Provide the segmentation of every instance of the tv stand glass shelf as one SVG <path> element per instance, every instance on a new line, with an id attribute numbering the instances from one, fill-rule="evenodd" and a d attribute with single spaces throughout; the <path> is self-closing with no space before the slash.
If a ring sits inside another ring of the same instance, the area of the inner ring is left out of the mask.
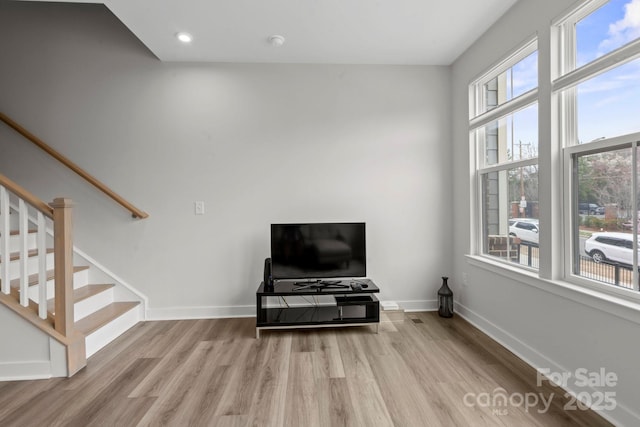
<path id="1" fill-rule="evenodd" d="M 308 281 L 279 281 L 274 284 L 273 290 L 265 290 L 264 282 L 260 284 L 256 293 L 256 338 L 260 338 L 260 331 L 268 329 L 284 329 L 353 326 L 375 325 L 377 333 L 379 322 L 379 302 L 374 294 L 379 293 L 379 289 L 370 279 L 363 279 L 351 280 Z M 362 289 L 354 290 L 350 284 L 361 284 Z"/>

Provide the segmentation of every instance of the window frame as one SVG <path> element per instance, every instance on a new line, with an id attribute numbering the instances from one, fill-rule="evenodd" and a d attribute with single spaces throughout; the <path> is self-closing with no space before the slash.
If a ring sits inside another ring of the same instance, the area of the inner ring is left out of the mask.
<path id="1" fill-rule="evenodd" d="M 539 268 L 533 268 L 496 257 L 484 252 L 485 231 L 483 226 L 484 222 L 483 196 L 483 176 L 493 172 L 500 172 L 539 164 L 538 157 L 508 161 L 500 161 L 491 165 L 485 165 L 486 156 L 485 147 L 486 136 L 485 132 L 486 126 L 539 103 L 538 94 L 540 84 L 539 59 L 537 72 L 538 80 L 536 87 L 525 92 L 493 108 L 486 108 L 487 100 L 484 87 L 490 82 L 535 52 L 539 52 L 537 35 L 533 35 L 526 40 L 496 64 L 483 73 L 469 84 L 469 139 L 471 152 L 474 157 L 473 166 L 474 170 L 472 187 L 475 193 L 474 210 L 479 214 L 474 216 L 475 220 L 471 227 L 474 235 L 472 239 L 472 253 L 494 261 L 507 264 L 514 267 L 537 272 Z M 539 127 L 539 110 L 537 119 Z"/>
<path id="2" fill-rule="evenodd" d="M 565 216 L 565 241 L 570 243 L 565 245 L 564 258 L 565 265 L 571 267 L 566 270 L 564 279 L 568 282 L 588 288 L 619 296 L 628 297 L 640 301 L 639 274 L 637 269 L 633 269 L 632 273 L 633 289 L 619 287 L 589 279 L 575 274 L 575 263 L 580 260 L 573 259 L 579 236 L 574 233 L 575 221 L 574 213 L 578 211 L 579 205 L 577 194 L 577 184 L 575 177 L 574 157 L 582 155 L 597 154 L 627 148 L 631 149 L 633 166 L 637 164 L 637 156 L 640 149 L 640 132 L 630 134 L 609 138 L 588 143 L 569 146 L 564 148 L 565 192 L 566 197 L 564 197 L 565 208 L 570 214 Z M 632 227 L 633 235 L 637 235 L 639 231 L 637 217 L 637 210 L 635 210 L 632 219 Z M 638 168 L 634 167 L 632 171 L 632 188 L 638 189 Z M 638 264 L 638 244 L 637 239 L 632 239 L 635 249 L 633 257 L 635 266 Z M 631 191 L 631 206 L 637 206 L 637 200 L 636 191 Z"/>
<path id="3" fill-rule="evenodd" d="M 551 94 L 557 103 L 556 130 L 560 138 L 563 163 L 563 211 L 569 214 L 563 215 L 564 242 L 563 260 L 565 267 L 563 280 L 587 288 L 640 301 L 638 269 L 632 269 L 633 290 L 598 282 L 575 274 L 578 259 L 574 259 L 579 241 L 579 234 L 574 232 L 576 228 L 575 215 L 579 210 L 579 204 L 574 159 L 581 155 L 593 154 L 631 147 L 633 165 L 637 164 L 637 152 L 640 147 L 640 132 L 633 133 L 580 144 L 578 140 L 577 105 L 577 86 L 580 84 L 640 58 L 640 38 L 611 51 L 579 67 L 576 67 L 577 45 L 575 26 L 580 21 L 608 2 L 610 0 L 592 0 L 585 3 L 552 22 L 551 33 L 555 40 L 552 46 L 557 60 L 551 70 Z M 632 188 L 638 189 L 637 166 L 632 169 Z M 637 210 L 634 210 L 632 221 L 634 235 L 638 234 Z M 634 264 L 638 264 L 638 241 L 634 238 Z M 632 191 L 631 205 L 636 207 L 636 191 Z"/>
<path id="4" fill-rule="evenodd" d="M 617 297 L 619 301 L 640 302 L 640 293 L 638 289 L 639 273 L 634 271 L 634 290 L 602 283 L 574 274 L 573 251 L 579 241 L 579 234 L 574 232 L 574 214 L 578 208 L 577 191 L 574 191 L 573 156 L 633 145 L 633 165 L 640 149 L 640 132 L 579 144 L 577 138 L 577 85 L 640 58 L 640 38 L 628 43 L 576 68 L 577 47 L 575 24 L 605 4 L 609 0 L 588 0 L 551 22 L 549 29 L 549 46 L 539 46 L 538 33 L 528 38 L 469 84 L 469 131 L 471 207 L 473 213 L 471 217 L 470 258 L 477 266 L 500 266 L 506 276 L 517 277 L 529 284 L 545 289 L 544 282 L 554 284 L 549 290 L 562 287 L 611 301 Z M 540 254 L 539 267 L 534 269 L 485 253 L 483 190 L 482 183 L 484 174 L 533 165 L 544 165 L 546 173 L 559 174 L 552 180 L 539 181 L 541 191 L 556 193 L 550 198 L 553 206 L 540 206 L 540 221 L 550 221 L 540 245 L 549 245 L 546 255 Z M 503 161 L 487 166 L 484 142 L 478 135 L 485 126 L 534 104 L 538 104 L 538 134 L 539 152 L 537 158 L 514 161 Z M 486 108 L 485 85 L 535 51 L 538 51 L 538 86 L 493 108 Z M 636 184 L 640 171 L 635 167 L 633 171 L 634 188 L 639 188 Z M 633 229 L 638 232 L 638 219 L 634 210 Z M 637 266 L 638 251 L 636 247 L 634 257 Z M 634 202 L 640 195 L 633 191 Z M 552 188 L 558 185 L 562 185 L 557 192 Z M 540 41 L 546 40 L 542 35 Z"/>

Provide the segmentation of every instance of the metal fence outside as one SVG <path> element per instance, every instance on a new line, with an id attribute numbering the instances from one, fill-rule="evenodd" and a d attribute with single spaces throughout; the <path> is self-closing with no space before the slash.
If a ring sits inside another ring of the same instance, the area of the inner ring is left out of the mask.
<path id="1" fill-rule="evenodd" d="M 576 273 L 577 275 L 604 283 L 622 287 L 629 289 L 634 289 L 633 282 L 633 269 L 631 266 L 615 263 L 604 262 L 596 263 L 589 257 L 585 256 L 580 256 L 579 269 Z"/>
<path id="2" fill-rule="evenodd" d="M 536 243 L 522 242 L 517 246 L 519 246 L 518 251 L 519 256 L 517 261 L 519 264 L 538 269 L 539 267 L 539 247 Z"/>
<path id="3" fill-rule="evenodd" d="M 575 273 L 579 276 L 607 284 L 621 287 L 633 290 L 633 268 L 627 265 L 610 262 L 595 263 L 590 257 L 581 255 L 578 269 Z M 509 258 L 503 255 L 501 258 L 509 259 L 513 262 L 521 265 L 537 269 L 539 268 L 539 248 L 538 244 L 527 242 L 521 242 L 512 246 L 515 255 Z"/>

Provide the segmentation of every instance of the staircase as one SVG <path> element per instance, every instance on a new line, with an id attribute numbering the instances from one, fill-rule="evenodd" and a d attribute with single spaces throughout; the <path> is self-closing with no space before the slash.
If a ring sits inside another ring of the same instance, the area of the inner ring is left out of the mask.
<path id="1" fill-rule="evenodd" d="M 48 336 L 32 332 L 18 319 L 0 310 L 0 337 L 6 340 L 27 339 L 20 335 L 29 335 L 34 342 L 42 338 L 39 356 L 24 355 L 27 361 L 42 356 L 44 346 L 51 357 L 46 362 L 40 359 L 16 375 L 14 360 L 23 349 L 16 347 L 14 352 L 0 352 L 0 381 L 6 378 L 7 370 L 11 379 L 28 377 L 35 378 L 50 376 L 71 376 L 84 367 L 89 357 L 145 317 L 147 299 L 94 260 L 73 246 L 72 235 L 72 220 L 73 204 L 70 199 L 58 198 L 48 204 L 0 173 L 0 306 L 5 306 Z M 126 200 L 103 183 L 5 114 L 0 112 L 1 121 L 131 213 L 133 218 L 144 219 L 149 215 Z M 49 375 L 38 368 L 43 366 L 50 371 Z"/>
<path id="2" fill-rule="evenodd" d="M 64 244 L 56 243 L 60 232 L 56 233 L 56 226 L 50 227 L 38 212 L 38 203 L 25 203 L 23 198 L 32 202 L 33 196 L 0 174 L 0 290 L 0 302 L 67 347 L 68 366 L 66 372 L 69 377 L 86 365 L 86 359 L 143 319 L 146 299 L 94 260 L 71 245 L 70 240 Z M 56 292 L 66 293 L 55 280 L 67 281 L 64 274 L 57 274 L 58 263 L 55 257 L 65 258 L 54 250 L 56 244 L 70 247 L 68 296 L 59 299 Z M 60 326 L 55 322 L 66 317 L 69 324 Z M 57 310 L 64 311 L 63 316 L 58 316 Z M 7 287 L 3 280 L 9 283 Z"/>
<path id="3" fill-rule="evenodd" d="M 75 328 L 85 336 L 86 354 L 87 359 L 92 355 L 143 318 L 140 300 L 130 300 L 124 301 L 116 300 L 115 293 L 116 283 L 93 283 L 91 267 L 86 260 L 81 260 L 79 265 L 74 265 L 73 272 L 73 290 L 74 320 Z M 29 230 L 28 267 L 29 301 L 33 311 L 37 312 L 40 302 L 37 286 L 39 282 L 37 273 L 38 251 L 35 247 L 35 240 L 36 230 Z M 16 301 L 20 300 L 19 280 L 18 276 L 20 256 L 18 250 L 20 233 L 14 230 L 10 234 L 10 249 L 9 266 L 11 278 L 10 287 L 10 294 Z M 47 295 L 54 296 L 54 270 L 47 270 L 46 279 Z M 55 301 L 53 297 L 46 300 L 47 316 L 50 320 L 55 318 Z M 47 266 L 53 266 L 53 248 L 47 248 L 46 260 Z M 5 261 L 0 256 L 0 263 Z M 82 258 L 76 254 L 75 258 Z"/>

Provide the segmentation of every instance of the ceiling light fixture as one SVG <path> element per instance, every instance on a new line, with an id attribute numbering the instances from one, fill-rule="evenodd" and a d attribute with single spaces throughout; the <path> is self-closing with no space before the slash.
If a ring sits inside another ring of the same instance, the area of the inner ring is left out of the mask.
<path id="1" fill-rule="evenodd" d="M 193 36 L 192 38 L 191 34 L 184 32 L 180 32 L 176 34 L 177 39 L 184 43 L 189 43 L 193 40 Z"/>
<path id="2" fill-rule="evenodd" d="M 271 45 L 275 47 L 280 47 L 284 44 L 285 40 L 285 38 L 283 36 L 279 35 L 273 35 L 268 38 Z"/>

